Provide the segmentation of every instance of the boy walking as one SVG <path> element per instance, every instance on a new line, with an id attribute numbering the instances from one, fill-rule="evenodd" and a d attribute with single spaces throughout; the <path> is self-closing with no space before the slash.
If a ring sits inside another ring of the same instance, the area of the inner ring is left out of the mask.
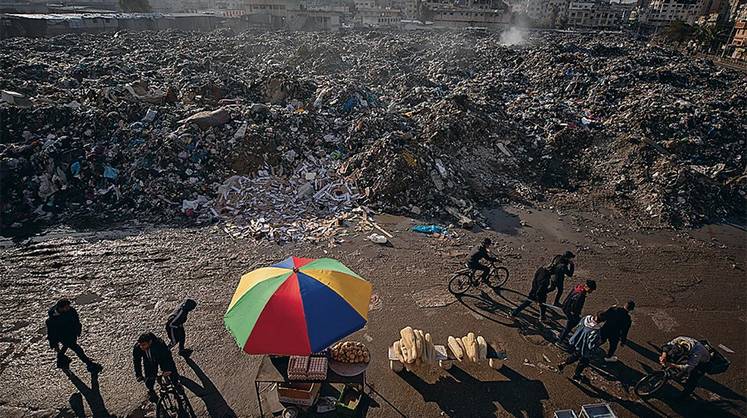
<path id="1" fill-rule="evenodd" d="M 169 316 L 166 325 L 166 331 L 170 341 L 168 348 L 170 349 L 177 345 L 180 348 L 178 352 L 180 356 L 187 357 L 193 352 L 189 349 L 185 349 L 185 345 L 186 335 L 184 325 L 188 318 L 188 314 L 198 305 L 193 299 L 185 299 Z"/>
<path id="2" fill-rule="evenodd" d="M 597 286 L 595 280 L 588 280 L 583 284 L 577 285 L 571 293 L 566 298 L 562 306 L 563 311 L 567 318 L 567 322 L 565 328 L 558 337 L 558 344 L 562 344 L 564 340 L 581 320 L 581 316 L 586 297 L 594 291 L 596 290 Z"/>

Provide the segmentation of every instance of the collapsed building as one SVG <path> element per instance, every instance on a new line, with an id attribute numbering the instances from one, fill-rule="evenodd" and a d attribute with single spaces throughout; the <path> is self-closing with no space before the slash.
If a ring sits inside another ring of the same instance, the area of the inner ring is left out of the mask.
<path id="1" fill-rule="evenodd" d="M 372 31 L 343 34 L 326 33 L 250 32 L 238 34 L 224 30 L 201 34 L 170 31 L 97 35 L 77 34 L 45 39 L 16 38 L 1 41 L 0 114 L 3 122 L 0 134 L 0 222 L 4 232 L 32 225 L 136 219 L 164 223 L 224 223 L 229 229 L 277 239 L 301 239 L 331 228 L 360 206 L 468 226 L 481 222 L 481 208 L 513 202 L 579 210 L 609 211 L 637 226 L 689 226 L 744 216 L 747 176 L 745 169 L 747 82 L 742 75 L 668 49 L 639 43 L 620 35 L 534 34 L 521 45 L 505 47 L 499 36 L 480 32 L 403 34 Z"/>

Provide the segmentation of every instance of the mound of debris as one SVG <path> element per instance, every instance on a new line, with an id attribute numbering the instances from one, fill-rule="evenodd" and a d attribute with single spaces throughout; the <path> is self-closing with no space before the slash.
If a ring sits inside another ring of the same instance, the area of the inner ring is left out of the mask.
<path id="1" fill-rule="evenodd" d="M 653 47 L 613 34 L 535 34 L 524 46 L 502 47 L 499 34 L 373 32 L 294 34 L 216 31 L 206 34 L 172 32 L 65 35 L 50 39 L 7 39 L 0 42 L 0 91 L 0 226 L 4 232 L 40 223 L 135 219 L 168 223 L 223 222 L 227 231 L 284 241 L 332 236 L 351 210 L 363 204 L 377 210 L 441 219 L 467 227 L 479 221 L 481 208 L 512 201 L 580 208 L 604 208 L 629 216 L 634 224 L 690 226 L 744 215 L 747 174 L 745 170 L 747 83 L 745 76 L 668 49 Z"/>

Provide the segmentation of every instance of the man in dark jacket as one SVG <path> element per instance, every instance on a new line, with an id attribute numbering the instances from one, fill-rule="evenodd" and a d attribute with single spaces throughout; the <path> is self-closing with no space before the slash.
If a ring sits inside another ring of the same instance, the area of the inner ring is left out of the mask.
<path id="1" fill-rule="evenodd" d="M 560 299 L 563 293 L 563 288 L 565 276 L 572 277 L 575 270 L 575 265 L 573 261 L 575 255 L 570 250 L 561 255 L 556 255 L 551 263 L 550 269 L 552 274 L 551 279 L 550 287 L 548 290 L 548 294 L 554 290 L 557 290 L 554 302 L 554 306 L 560 306 Z"/>
<path id="2" fill-rule="evenodd" d="M 137 381 L 144 381 L 148 391 L 149 399 L 153 402 L 157 402 L 157 397 L 154 388 L 159 368 L 163 375 L 170 377 L 173 381 L 178 382 L 178 376 L 175 363 L 168 347 L 163 341 L 152 333 L 143 333 L 138 339 L 133 348 L 133 361 L 135 374 Z"/>
<path id="3" fill-rule="evenodd" d="M 513 317 L 527 307 L 534 301 L 539 303 L 540 318 L 540 322 L 544 322 L 546 318 L 546 308 L 545 303 L 547 299 L 548 288 L 550 283 L 550 272 L 547 268 L 543 266 L 536 271 L 532 282 L 532 286 L 527 299 L 511 312 L 510 316 Z"/>
<path id="4" fill-rule="evenodd" d="M 571 293 L 566 298 L 562 306 L 562 309 L 567 318 L 567 322 L 565 328 L 558 337 L 558 343 L 562 343 L 572 330 L 580 321 L 583 308 L 585 301 L 587 295 L 592 293 L 597 288 L 595 280 L 588 280 L 583 284 L 577 285 Z"/>
<path id="5" fill-rule="evenodd" d="M 479 262 L 484 259 L 493 262 L 497 261 L 496 257 L 492 256 L 489 252 L 489 248 L 492 244 L 492 242 L 489 238 L 485 238 L 482 242 L 472 253 L 468 261 L 467 265 L 473 272 L 480 271 L 482 272 L 481 279 L 485 284 L 491 268 Z"/>
<path id="6" fill-rule="evenodd" d="M 613 306 L 601 314 L 601 318 L 605 321 L 600 331 L 601 341 L 603 343 L 608 340 L 610 344 L 607 355 L 604 359 L 607 362 L 615 362 L 619 359 L 614 355 L 619 343 L 624 347 L 627 342 L 627 335 L 632 323 L 629 313 L 635 308 L 635 304 L 633 300 L 629 300 L 624 307 Z"/>
<path id="7" fill-rule="evenodd" d="M 71 306 L 71 302 L 66 299 L 60 299 L 48 312 L 48 319 L 46 320 L 47 336 L 50 346 L 57 354 L 57 366 L 63 369 L 68 369 L 70 360 L 65 354 L 68 348 L 72 350 L 82 362 L 86 364 L 87 370 L 92 373 L 98 373 L 102 371 L 103 367 L 90 359 L 77 342 L 78 337 L 81 335 L 82 327 L 77 311 Z"/>
<path id="8" fill-rule="evenodd" d="M 179 305 L 176 310 L 169 315 L 166 325 L 166 331 L 170 341 L 169 348 L 172 348 L 178 344 L 179 348 L 178 354 L 187 358 L 193 351 L 185 348 L 185 343 L 186 335 L 184 325 L 188 317 L 189 312 L 195 309 L 197 305 L 195 301 L 191 299 L 187 299 Z"/>

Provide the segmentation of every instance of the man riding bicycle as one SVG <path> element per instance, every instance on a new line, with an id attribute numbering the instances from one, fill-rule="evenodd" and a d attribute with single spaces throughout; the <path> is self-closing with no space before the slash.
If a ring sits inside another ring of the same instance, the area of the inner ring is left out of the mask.
<path id="1" fill-rule="evenodd" d="M 488 238 L 485 238 L 482 242 L 472 253 L 467 264 L 467 267 L 472 270 L 472 275 L 478 270 L 482 272 L 481 280 L 483 283 L 487 283 L 487 279 L 490 272 L 490 267 L 479 262 L 484 259 L 492 262 L 496 262 L 497 258 L 491 255 L 488 248 L 492 245 L 492 241 Z"/>
<path id="2" fill-rule="evenodd" d="M 148 392 L 149 401 L 156 402 L 158 399 L 154 388 L 159 368 L 165 377 L 169 377 L 174 382 L 179 382 L 176 366 L 170 351 L 166 344 L 152 333 L 144 333 L 138 339 L 133 348 L 133 361 L 135 374 L 137 381 L 144 381 Z"/>
<path id="3" fill-rule="evenodd" d="M 689 337 L 680 336 L 675 338 L 662 347 L 662 352 L 659 358 L 660 364 L 663 366 L 679 370 L 682 377 L 686 377 L 683 391 L 681 396 L 685 398 L 689 397 L 695 389 L 699 381 L 706 372 L 707 365 L 711 359 L 711 355 L 708 349 L 701 342 Z"/>

